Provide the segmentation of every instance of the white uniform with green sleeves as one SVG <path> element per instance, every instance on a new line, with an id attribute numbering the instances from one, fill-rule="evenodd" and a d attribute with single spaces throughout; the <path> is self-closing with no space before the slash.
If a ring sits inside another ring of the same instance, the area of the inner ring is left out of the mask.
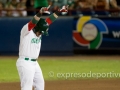
<path id="1" fill-rule="evenodd" d="M 20 77 L 21 85 L 21 90 L 32 90 L 32 86 L 33 86 L 37 89 L 35 90 L 44 90 L 44 81 L 41 69 L 37 61 L 36 61 L 38 58 L 40 52 L 41 44 L 41 34 L 38 38 L 35 34 L 32 29 L 32 28 L 36 25 L 31 22 L 30 22 L 25 25 L 23 27 L 21 31 L 20 39 L 19 52 L 19 57 L 16 63 L 18 71 Z"/>
<path id="2" fill-rule="evenodd" d="M 40 30 L 45 28 L 45 31 L 47 31 L 47 27 L 49 27 L 46 25 L 49 25 L 56 19 L 53 14 L 51 15 L 49 15 L 51 16 L 45 19 L 43 19 L 42 18 L 38 21 L 37 22 L 34 18 L 29 22 L 25 25 L 23 27 L 20 34 L 20 38 L 19 53 L 19 58 L 17 60 L 16 64 L 20 79 L 21 85 L 21 90 L 32 90 L 32 85 L 35 89 L 33 90 L 44 90 L 44 80 L 41 69 L 37 61 L 37 59 L 38 59 L 41 47 L 41 34 L 40 36 L 36 36 L 35 32 L 34 31 L 34 30 L 38 30 L 39 32 L 39 27 L 41 28 Z M 44 22 L 44 25 L 42 21 L 42 19 Z"/>

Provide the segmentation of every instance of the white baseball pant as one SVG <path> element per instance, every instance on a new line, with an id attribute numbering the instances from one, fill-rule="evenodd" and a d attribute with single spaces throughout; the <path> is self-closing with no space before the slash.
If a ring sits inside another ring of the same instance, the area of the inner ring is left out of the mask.
<path id="1" fill-rule="evenodd" d="M 21 58 L 22 57 L 18 58 L 18 59 L 16 63 L 17 68 L 20 79 L 21 85 L 21 90 L 32 90 L 32 87 L 34 87 L 34 90 L 44 90 L 44 79 L 42 73 L 42 71 L 37 61 L 25 60 L 23 57 Z"/>

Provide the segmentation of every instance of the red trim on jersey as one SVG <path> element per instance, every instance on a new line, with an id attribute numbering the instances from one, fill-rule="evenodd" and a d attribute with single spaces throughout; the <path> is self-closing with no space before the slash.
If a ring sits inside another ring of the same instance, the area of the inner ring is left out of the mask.
<path id="1" fill-rule="evenodd" d="M 28 31 L 32 30 L 36 25 L 37 24 L 33 24 L 31 20 L 28 24 Z"/>
<path id="2" fill-rule="evenodd" d="M 46 22 L 50 25 L 52 22 L 53 21 L 49 18 L 46 18 Z"/>

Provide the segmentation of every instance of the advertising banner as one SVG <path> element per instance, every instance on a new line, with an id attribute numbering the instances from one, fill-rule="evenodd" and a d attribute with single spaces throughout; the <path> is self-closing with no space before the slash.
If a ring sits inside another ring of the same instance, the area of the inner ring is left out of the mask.
<path id="1" fill-rule="evenodd" d="M 94 49 L 104 50 L 109 49 L 109 50 L 114 49 L 118 49 L 116 50 L 120 49 L 120 18 L 114 17 L 97 17 L 85 16 L 81 16 L 83 17 L 78 17 L 74 18 L 73 23 L 73 35 L 74 49 L 81 49 L 85 50 Z"/>

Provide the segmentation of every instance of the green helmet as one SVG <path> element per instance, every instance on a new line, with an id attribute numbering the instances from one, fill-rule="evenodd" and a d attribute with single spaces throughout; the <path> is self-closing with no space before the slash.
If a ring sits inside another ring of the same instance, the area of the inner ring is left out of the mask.
<path id="1" fill-rule="evenodd" d="M 37 24 L 34 28 L 34 32 L 38 32 L 39 31 L 43 34 L 48 35 L 48 30 L 49 26 L 45 19 L 41 18 L 40 19 Z"/>

